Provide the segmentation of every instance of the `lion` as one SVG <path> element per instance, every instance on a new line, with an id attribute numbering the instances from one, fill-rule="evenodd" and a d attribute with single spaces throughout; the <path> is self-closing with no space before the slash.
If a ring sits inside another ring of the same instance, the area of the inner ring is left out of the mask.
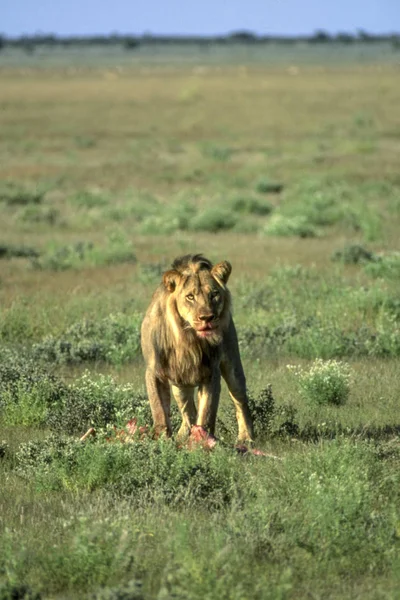
<path id="1" fill-rule="evenodd" d="M 246 381 L 240 357 L 236 331 L 231 312 L 231 296 L 226 284 L 233 268 L 227 260 L 214 265 L 201 254 L 189 254 L 175 259 L 171 269 L 163 273 L 162 282 L 154 293 L 141 327 L 142 352 L 146 363 L 146 385 L 156 434 L 172 435 L 170 416 L 170 392 L 171 388 L 182 417 L 182 423 L 177 435 L 178 439 L 184 439 L 189 436 L 192 426 L 199 425 L 214 436 L 221 386 L 221 374 L 226 383 L 235 407 L 238 426 L 238 442 L 248 442 L 253 440 L 253 427 L 246 390 Z M 194 390 L 197 386 L 197 409 L 194 400 Z"/>

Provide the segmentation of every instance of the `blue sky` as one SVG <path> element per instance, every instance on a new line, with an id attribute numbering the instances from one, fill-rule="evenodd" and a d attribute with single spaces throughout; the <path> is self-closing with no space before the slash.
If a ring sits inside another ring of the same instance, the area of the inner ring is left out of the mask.
<path id="1" fill-rule="evenodd" d="M 260 33 L 285 34 L 298 34 L 311 33 L 317 29 L 323 29 L 334 33 L 340 31 L 354 31 L 360 28 L 370 32 L 385 32 L 400 31 L 400 0 L 188 0 L 115 0 L 108 2 L 101 0 L 0 0 L 0 32 L 10 36 L 40 32 L 61 34 L 124 33 L 137 33 L 150 32 L 156 34 L 180 33 L 185 34 L 204 34 L 225 33 L 240 29 L 246 29 Z"/>

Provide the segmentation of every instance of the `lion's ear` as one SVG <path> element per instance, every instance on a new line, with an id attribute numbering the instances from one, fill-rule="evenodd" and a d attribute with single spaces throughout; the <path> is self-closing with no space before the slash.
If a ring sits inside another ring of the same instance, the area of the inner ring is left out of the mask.
<path id="1" fill-rule="evenodd" d="M 169 270 L 163 274 L 163 281 L 164 285 L 169 292 L 173 292 L 175 289 L 178 282 L 180 278 L 180 274 L 175 270 Z"/>
<path id="2" fill-rule="evenodd" d="M 214 266 L 211 271 L 211 274 L 221 281 L 225 284 L 227 283 L 232 270 L 232 268 L 231 264 L 227 261 L 222 261 Z"/>

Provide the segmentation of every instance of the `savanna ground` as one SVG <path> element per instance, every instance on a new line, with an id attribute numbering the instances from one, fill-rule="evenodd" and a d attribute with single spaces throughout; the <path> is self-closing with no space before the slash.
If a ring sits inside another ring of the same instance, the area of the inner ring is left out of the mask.
<path id="1" fill-rule="evenodd" d="M 191 64 L 134 59 L 120 68 L 98 64 L 80 68 L 24 57 L 21 64 L 6 57 L 0 70 L 0 215 L 0 340 L 0 598 L 64 598 L 156 599 L 400 598 L 400 443 L 400 258 L 398 245 L 400 221 L 400 84 L 394 55 L 342 62 L 328 61 L 314 49 L 313 60 L 298 66 L 294 49 L 290 61 L 267 65 L 244 54 L 239 65 L 222 61 L 219 66 L 201 56 Z M 149 422 L 139 341 L 140 320 L 163 270 L 177 254 L 202 251 L 213 260 L 229 259 L 233 266 L 230 287 L 258 438 L 257 445 L 278 459 L 236 455 L 233 449 L 236 427 L 227 393 L 223 392 L 218 430 L 221 445 L 213 452 L 178 450 L 173 442 L 108 443 L 111 423 L 121 427 L 135 414 L 142 423 Z M 315 358 L 342 360 L 351 370 L 350 396 L 342 406 L 307 401 L 289 364 L 309 368 Z M 99 431 L 98 439 L 79 444 L 77 440 L 93 424 Z"/>

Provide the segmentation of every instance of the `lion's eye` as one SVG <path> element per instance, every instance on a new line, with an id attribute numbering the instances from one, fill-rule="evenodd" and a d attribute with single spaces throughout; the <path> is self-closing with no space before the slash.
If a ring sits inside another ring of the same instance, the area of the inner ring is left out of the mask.
<path id="1" fill-rule="evenodd" d="M 188 294 L 186 297 L 187 300 L 192 301 L 194 300 L 194 295 L 192 294 Z"/>
<path id="2" fill-rule="evenodd" d="M 211 298 L 213 299 L 218 297 L 219 296 L 219 292 L 216 290 L 214 290 L 211 294 Z"/>

